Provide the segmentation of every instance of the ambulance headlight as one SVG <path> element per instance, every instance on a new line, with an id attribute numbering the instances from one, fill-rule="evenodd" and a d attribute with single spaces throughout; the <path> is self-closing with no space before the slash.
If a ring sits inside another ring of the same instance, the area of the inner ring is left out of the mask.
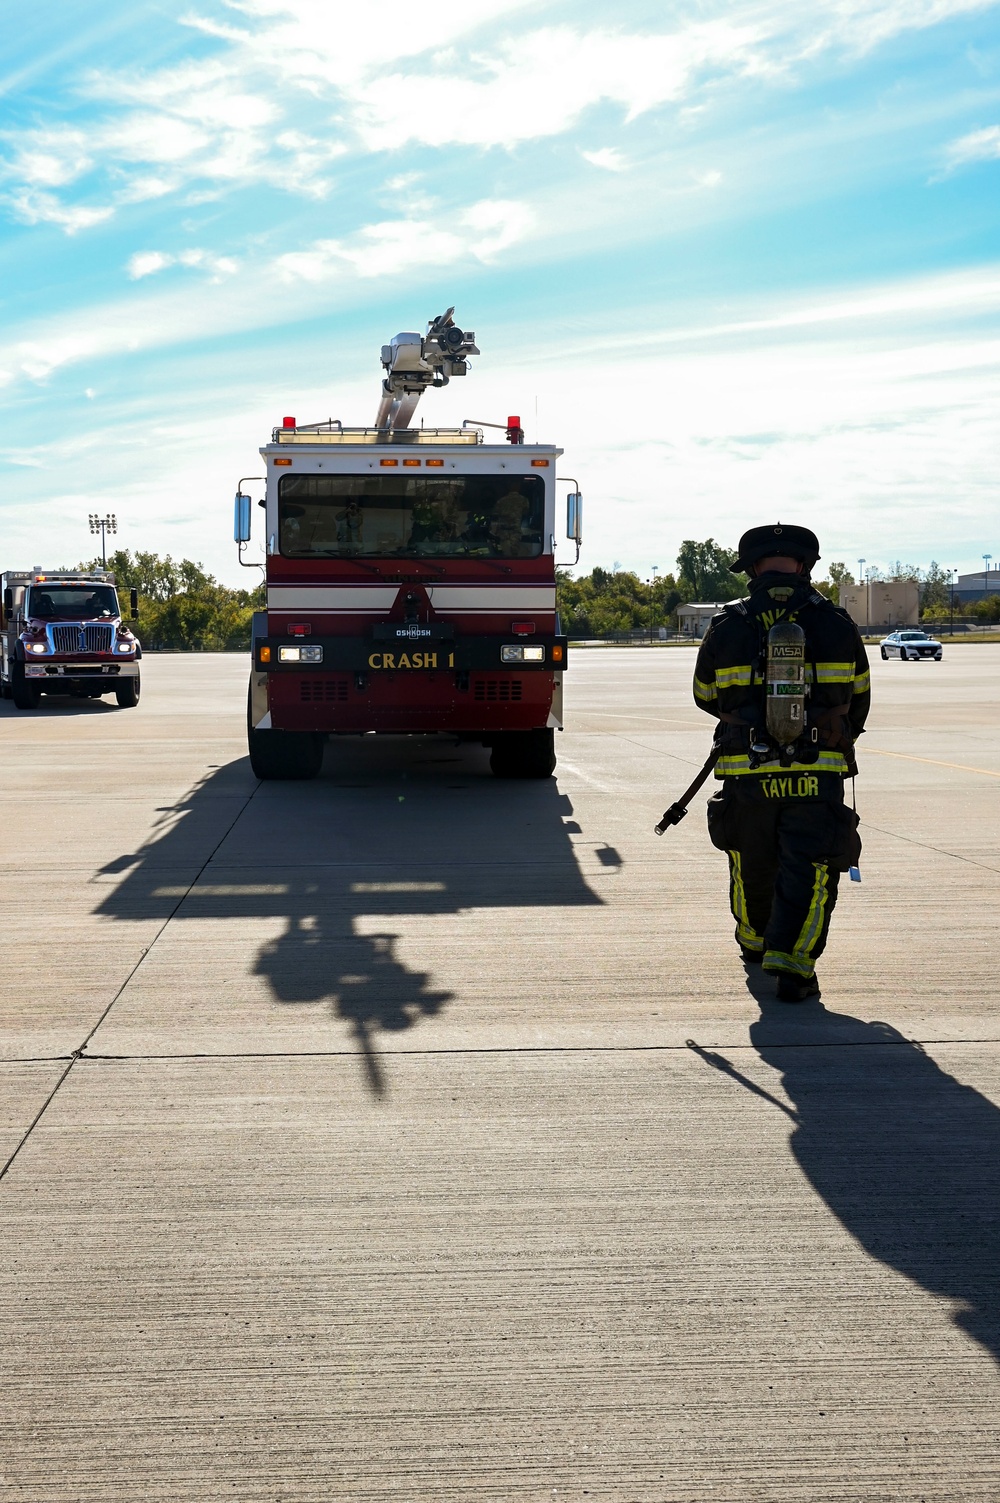
<path id="1" fill-rule="evenodd" d="M 323 659 L 323 647 L 318 645 L 308 646 L 280 646 L 279 651 L 279 661 L 283 663 L 320 663 Z"/>
<path id="2" fill-rule="evenodd" d="M 545 647 L 538 645 L 511 644 L 501 646 L 501 662 L 506 663 L 526 663 L 530 662 L 539 663 L 545 661 Z"/>

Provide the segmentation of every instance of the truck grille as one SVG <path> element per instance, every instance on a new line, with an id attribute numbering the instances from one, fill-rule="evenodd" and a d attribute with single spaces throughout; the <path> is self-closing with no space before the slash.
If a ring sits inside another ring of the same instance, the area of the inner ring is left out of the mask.
<path id="1" fill-rule="evenodd" d="M 325 678 L 309 675 L 300 679 L 300 701 L 307 703 L 345 702 L 348 698 L 349 682 L 347 678 Z"/>
<path id="2" fill-rule="evenodd" d="M 480 677 L 475 680 L 473 696 L 476 702 L 507 702 L 520 701 L 522 697 L 522 681 L 504 676 L 486 678 Z"/>
<path id="3" fill-rule="evenodd" d="M 86 652 L 91 653 L 112 651 L 113 631 L 112 626 L 94 625 L 79 626 L 73 625 L 57 625 L 50 628 L 53 648 L 56 652 L 69 653 Z"/>

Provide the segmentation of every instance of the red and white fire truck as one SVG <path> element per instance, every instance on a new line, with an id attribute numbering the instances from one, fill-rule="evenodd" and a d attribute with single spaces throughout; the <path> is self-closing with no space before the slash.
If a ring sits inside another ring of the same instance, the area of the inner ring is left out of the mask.
<path id="1" fill-rule="evenodd" d="M 422 391 L 466 373 L 475 335 L 456 327 L 451 309 L 429 323 L 426 335 L 400 333 L 381 352 L 386 375 L 376 422 L 369 428 L 347 428 L 335 420 L 302 425 L 287 416 L 261 451 L 266 470 L 265 516 L 267 609 L 254 617 L 248 713 L 249 751 L 254 772 L 263 780 L 315 777 L 328 735 L 446 733 L 490 746 L 492 771 L 500 777 L 547 778 L 555 768 L 554 731 L 561 727 L 562 680 L 568 648 L 557 619 L 555 582 L 556 446 L 526 443 L 518 416 L 498 425 L 469 420 L 456 430 L 410 426 Z M 251 533 L 248 476 L 237 490 L 234 533 L 241 555 Z M 579 487 L 570 480 L 566 528 L 579 553 L 582 508 Z M 483 428 L 505 428 L 506 442 L 485 442 Z"/>
<path id="2" fill-rule="evenodd" d="M 39 569 L 6 572 L 0 578 L 2 589 L 2 614 L 0 618 L 0 693 L 22 711 L 38 708 L 41 694 L 97 698 L 113 692 L 120 707 L 133 707 L 139 703 L 141 644 L 122 616 L 113 573 L 101 570 L 89 572 Z M 137 619 L 137 592 L 130 591 L 132 620 Z"/>

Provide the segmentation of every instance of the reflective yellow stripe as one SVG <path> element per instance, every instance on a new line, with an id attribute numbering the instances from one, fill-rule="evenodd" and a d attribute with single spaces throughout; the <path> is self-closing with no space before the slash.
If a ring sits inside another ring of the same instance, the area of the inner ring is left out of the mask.
<path id="1" fill-rule="evenodd" d="M 750 948 L 759 950 L 763 948 L 763 939 L 753 928 L 749 921 L 745 891 L 742 875 L 740 852 L 732 850 L 727 853 L 729 857 L 731 882 L 730 887 L 731 910 L 736 921 L 738 942 Z"/>
<path id="2" fill-rule="evenodd" d="M 853 684 L 854 693 L 858 694 L 870 691 L 870 670 L 865 670 L 864 672 L 854 677 Z"/>
<path id="3" fill-rule="evenodd" d="M 716 669 L 716 683 L 720 689 L 750 685 L 752 677 L 752 666 L 748 664 Z"/>
<path id="4" fill-rule="evenodd" d="M 854 682 L 855 672 L 855 663 L 816 663 L 816 670 L 817 682 L 821 684 L 845 684 Z"/>
<path id="5" fill-rule="evenodd" d="M 823 863 L 814 863 L 815 876 L 812 896 L 809 909 L 793 950 L 793 955 L 812 969 L 812 952 L 821 932 L 827 904 L 829 888 L 828 867 Z"/>
<path id="6" fill-rule="evenodd" d="M 842 753 L 830 751 L 821 751 L 816 761 L 807 763 L 794 760 L 787 768 L 776 761 L 751 767 L 747 753 L 730 754 L 719 758 L 716 764 L 716 777 L 752 775 L 758 776 L 781 775 L 793 772 L 828 772 L 843 774 L 847 772 L 847 763 Z"/>
<path id="7" fill-rule="evenodd" d="M 700 701 L 708 703 L 716 699 L 717 697 L 714 686 L 703 682 L 695 676 L 693 682 L 693 688 L 695 697 Z"/>
<path id="8" fill-rule="evenodd" d="M 764 970 L 769 972 L 780 971 L 792 972 L 807 979 L 811 978 L 815 969 L 811 961 L 804 961 L 794 955 L 775 950 L 766 950 L 762 964 Z"/>

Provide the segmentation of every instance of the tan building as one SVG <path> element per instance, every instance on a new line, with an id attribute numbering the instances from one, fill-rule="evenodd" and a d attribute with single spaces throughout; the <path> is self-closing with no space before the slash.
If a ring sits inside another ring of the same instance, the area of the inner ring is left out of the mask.
<path id="1" fill-rule="evenodd" d="M 862 631 L 871 632 L 889 630 L 903 626 L 917 626 L 919 622 L 919 586 L 915 580 L 890 581 L 874 581 L 861 585 L 841 585 L 840 590 L 840 603 Z"/>

